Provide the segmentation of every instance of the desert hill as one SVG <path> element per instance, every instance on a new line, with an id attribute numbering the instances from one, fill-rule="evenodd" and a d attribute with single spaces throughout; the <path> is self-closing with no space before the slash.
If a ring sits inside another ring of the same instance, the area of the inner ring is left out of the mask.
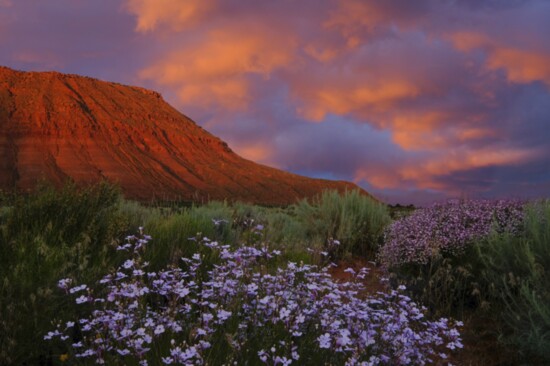
<path id="1" fill-rule="evenodd" d="M 28 190 L 44 179 L 60 185 L 69 180 L 82 184 L 92 183 L 105 179 L 118 183 L 127 197 L 140 200 L 163 199 L 177 199 L 191 201 L 214 199 L 240 200 L 264 204 L 288 204 L 300 198 L 312 196 L 325 189 L 343 190 L 357 188 L 353 183 L 308 178 L 258 164 L 238 156 L 223 141 L 209 133 L 165 102 L 158 93 L 141 88 L 102 81 L 86 77 L 50 72 L 24 72 L 0 67 L 0 190 Z"/>

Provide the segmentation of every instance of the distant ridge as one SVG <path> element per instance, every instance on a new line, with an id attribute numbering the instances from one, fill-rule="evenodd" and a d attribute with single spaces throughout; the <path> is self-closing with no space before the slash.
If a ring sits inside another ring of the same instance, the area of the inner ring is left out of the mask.
<path id="1" fill-rule="evenodd" d="M 288 204 L 305 197 L 311 197 L 326 189 L 347 190 L 359 188 L 350 182 L 313 179 L 293 174 L 255 163 L 238 156 L 223 141 L 209 133 L 165 102 L 159 93 L 142 88 L 101 81 L 93 78 L 50 72 L 23 72 L 0 66 L 0 190 L 28 190 L 34 188 L 37 182 L 44 179 L 60 185 L 69 180 L 82 184 L 94 183 L 104 179 L 118 184 L 127 198 L 142 200 L 164 199 L 169 200 L 202 201 L 212 199 L 240 200 L 260 204 Z"/>

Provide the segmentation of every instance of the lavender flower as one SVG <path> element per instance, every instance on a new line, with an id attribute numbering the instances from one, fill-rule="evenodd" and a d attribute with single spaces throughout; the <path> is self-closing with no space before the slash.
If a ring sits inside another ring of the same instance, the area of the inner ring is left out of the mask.
<path id="1" fill-rule="evenodd" d="M 476 239 L 486 237 L 493 230 L 500 232 L 517 233 L 521 230 L 524 216 L 523 208 L 524 203 L 520 201 L 506 200 L 491 201 L 485 200 L 450 200 L 444 203 L 437 203 L 428 208 L 418 210 L 409 216 L 396 221 L 390 225 L 385 235 L 385 244 L 381 249 L 379 256 L 382 263 L 388 267 L 398 266 L 409 263 L 424 264 L 431 259 L 445 254 L 456 255 L 462 254 L 466 246 Z"/>
<path id="2" fill-rule="evenodd" d="M 359 278 L 367 272 L 361 269 L 351 282 L 341 283 L 333 281 L 326 268 L 289 262 L 286 266 L 271 273 L 264 270 L 266 262 L 279 254 L 265 247 L 242 247 L 234 249 L 203 239 L 201 251 L 217 258 L 214 267 L 203 261 L 204 253 L 182 259 L 182 268 L 171 268 L 149 273 L 138 252 L 144 250 L 149 239 L 142 236 L 129 238 L 128 253 L 133 256 L 112 273 L 103 277 L 92 290 L 85 285 L 77 286 L 73 296 L 85 288 L 89 294 L 77 297 L 77 303 L 88 303 L 91 310 L 88 316 L 77 321 L 83 338 L 72 344 L 76 357 L 93 359 L 97 363 L 107 363 L 122 356 L 135 363 L 144 364 L 148 362 L 169 364 L 202 365 L 214 362 L 207 360 L 214 342 L 227 342 L 224 363 L 244 363 L 251 360 L 240 359 L 246 349 L 260 361 L 270 365 L 289 365 L 299 360 L 300 364 L 309 364 L 314 356 L 323 355 L 333 364 L 359 364 L 386 365 L 427 364 L 431 358 L 441 353 L 446 357 L 445 348 L 450 350 L 461 347 L 458 324 L 446 319 L 428 321 L 423 315 L 425 311 L 399 290 L 364 298 L 357 295 L 366 291 Z M 75 323 L 66 323 L 46 335 L 45 339 L 69 339 L 68 331 Z M 153 353 L 152 349 L 168 349 L 164 354 Z M 63 280 L 61 288 L 67 290 L 69 281 Z M 166 348 L 159 345 L 168 339 L 172 339 Z"/>

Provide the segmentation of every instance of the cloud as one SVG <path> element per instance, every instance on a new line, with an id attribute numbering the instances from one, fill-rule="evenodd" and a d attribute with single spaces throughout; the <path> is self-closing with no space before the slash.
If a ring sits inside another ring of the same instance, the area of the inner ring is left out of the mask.
<path id="1" fill-rule="evenodd" d="M 136 30 L 142 32 L 146 32 L 153 31 L 162 26 L 167 26 L 173 30 L 179 31 L 197 24 L 216 7 L 216 0 L 187 0 L 183 1 L 179 0 L 128 0 L 125 4 L 126 9 L 131 13 L 136 15 L 137 19 Z"/>
<path id="2" fill-rule="evenodd" d="M 230 109 L 241 109 L 246 108 L 252 98 L 251 93 L 252 78 L 257 77 L 263 80 L 269 79 L 272 72 L 292 62 L 294 43 L 292 38 L 280 32 L 276 32 L 265 27 L 257 27 L 254 32 L 248 31 L 246 26 L 233 29 L 221 30 L 213 30 L 202 36 L 199 41 L 183 45 L 140 73 L 142 78 L 153 80 L 161 85 L 166 85 L 175 87 L 182 102 L 186 104 L 200 105 L 204 107 L 215 105 Z"/>
<path id="3" fill-rule="evenodd" d="M 402 197 L 402 192 L 423 192 L 422 197 L 437 197 L 462 191 L 466 180 L 470 190 L 481 194 L 500 185 L 482 175 L 499 176 L 496 172 L 528 166 L 545 154 L 534 141 L 528 126 L 537 126 L 541 116 L 529 118 L 510 113 L 526 107 L 525 96 L 535 91 L 545 97 L 529 108 L 543 108 L 542 115 L 550 115 L 545 106 L 549 91 L 536 87 L 533 83 L 548 83 L 548 59 L 543 40 L 530 42 L 545 26 L 540 13 L 541 2 L 534 1 L 519 5 L 514 2 L 453 2 L 392 0 L 383 2 L 350 0 L 328 1 L 265 4 L 249 1 L 216 3 L 210 0 L 200 9 L 190 3 L 194 16 L 186 6 L 169 1 L 163 9 L 137 12 L 137 31 L 151 33 L 171 47 L 140 73 L 143 79 L 177 92 L 179 106 L 205 116 L 203 124 L 228 140 L 237 152 L 251 159 L 309 175 L 351 179 L 379 192 Z M 516 31 L 511 33 L 509 24 L 517 24 Z M 365 149 L 357 139 L 371 145 Z M 548 135 L 540 127 L 538 135 Z"/>
<path id="4" fill-rule="evenodd" d="M 550 116 L 550 21 L 550 3 L 543 0 L 473 0 L 449 1 L 427 0 L 302 0 L 259 1 L 253 0 L 128 0 L 96 2 L 61 0 L 53 2 L 0 1 L 0 28 L 1 64 L 17 68 L 77 73 L 159 90 L 169 102 L 230 144 L 233 150 L 250 159 L 311 176 L 352 180 L 390 200 L 422 200 L 460 193 L 480 196 L 504 194 L 550 194 L 550 157 L 548 120 Z"/>
<path id="5" fill-rule="evenodd" d="M 63 60 L 57 55 L 51 51 L 37 52 L 30 50 L 25 50 L 23 51 L 16 52 L 12 55 L 12 59 L 17 62 L 24 64 L 28 66 L 35 66 L 43 67 L 47 69 L 54 69 L 63 67 Z"/>
<path id="6" fill-rule="evenodd" d="M 519 83 L 529 83 L 535 81 L 542 81 L 550 86 L 550 50 L 546 51 L 526 50 L 503 44 L 496 40 L 490 38 L 486 35 L 473 32 L 458 32 L 450 36 L 455 46 L 461 51 L 470 52 L 478 50 L 482 50 L 487 54 L 486 67 L 492 70 L 497 70 L 501 69 L 505 70 L 509 81 Z"/>

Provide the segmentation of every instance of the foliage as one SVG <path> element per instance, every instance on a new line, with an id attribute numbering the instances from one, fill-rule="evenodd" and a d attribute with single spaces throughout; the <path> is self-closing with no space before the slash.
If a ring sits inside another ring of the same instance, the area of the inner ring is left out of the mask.
<path id="1" fill-rule="evenodd" d="M 231 245 L 259 243 L 269 243 L 273 249 L 284 250 L 284 254 L 272 260 L 283 264 L 288 260 L 307 263 L 320 263 L 327 244 L 328 232 L 316 234 L 310 226 L 309 218 L 297 214 L 295 207 L 283 208 L 269 208 L 239 203 L 213 202 L 203 205 L 183 206 L 172 204 L 167 207 L 158 205 L 146 206 L 122 199 L 114 186 L 104 183 L 96 186 L 80 189 L 70 184 L 59 191 L 47 185 L 30 194 L 1 195 L 0 200 L 0 352 L 0 364 L 45 364 L 51 362 L 52 345 L 44 343 L 40 335 L 41 331 L 50 327 L 51 318 L 57 314 L 74 315 L 75 310 L 55 289 L 55 282 L 62 277 L 72 277 L 75 281 L 88 282 L 115 267 L 121 256 L 115 249 L 120 241 L 139 226 L 145 226 L 155 238 L 155 245 L 143 253 L 143 259 L 149 262 L 151 271 L 178 264 L 182 256 L 189 257 L 199 249 L 198 244 L 186 240 L 199 234 Z M 321 213 L 317 207 L 315 213 L 320 217 L 331 217 Z M 346 198 L 332 197 L 335 201 Z"/>
<path id="2" fill-rule="evenodd" d="M 493 319 L 501 334 L 501 340 L 519 350 L 524 357 L 530 357 L 542 365 L 550 361 L 550 205 L 548 201 L 526 206 L 518 201 L 453 201 L 417 211 L 410 216 L 391 225 L 386 236 L 387 241 L 379 256 L 392 273 L 394 283 L 406 284 L 413 297 L 429 307 L 433 313 L 462 315 L 465 309 Z"/>
<path id="3" fill-rule="evenodd" d="M 115 208 L 119 199 L 118 190 L 107 184 L 102 184 L 82 190 L 68 184 L 60 193 L 52 187 L 43 186 L 32 195 L 5 198 L 1 203 L 10 205 L 8 209 L 4 209 L 0 218 L 0 335 L 0 364 L 21 364 L 24 359 L 37 364 L 40 353 L 47 348 L 37 330 L 46 329 L 50 324 L 51 318 L 60 311 L 70 312 L 66 299 L 59 296 L 55 290 L 55 281 L 61 276 L 71 275 L 76 279 L 85 281 L 98 276 L 100 272 L 117 262 L 109 249 L 116 233 L 121 231 L 122 221 Z"/>
<path id="4" fill-rule="evenodd" d="M 479 278 L 476 271 L 480 265 L 472 248 L 475 241 L 486 237 L 493 231 L 497 232 L 518 233 L 522 231 L 524 202 L 509 200 L 450 200 L 443 203 L 437 203 L 428 208 L 420 209 L 410 215 L 392 223 L 385 234 L 385 243 L 379 254 L 379 258 L 383 265 L 391 271 L 393 282 L 406 285 L 414 298 L 426 305 L 434 313 L 462 316 L 464 310 L 478 307 L 482 303 L 484 294 L 480 287 Z"/>
<path id="5" fill-rule="evenodd" d="M 507 330 L 502 336 L 504 341 L 518 347 L 525 354 L 531 354 L 550 362 L 550 200 L 532 205 L 526 214 L 525 229 L 520 235 L 501 234 L 495 233 L 484 240 L 479 242 L 477 246 L 477 254 L 480 261 L 479 277 L 488 293 L 487 300 L 500 321 L 507 325 Z"/>
<path id="6" fill-rule="evenodd" d="M 366 268 L 355 275 L 356 281 L 340 284 L 333 281 L 325 268 L 320 270 L 315 266 L 291 263 L 285 268 L 277 268 L 272 274 L 269 270 L 271 259 L 280 253 L 263 246 L 255 247 L 245 246 L 232 250 L 227 246 L 203 238 L 196 253 L 190 258 L 183 258 L 183 268 L 175 267 L 151 272 L 141 255 L 150 238 L 144 235 L 139 237 L 129 237 L 129 242 L 117 249 L 131 252 L 131 257 L 115 270 L 102 278 L 95 289 L 84 285 L 72 286 L 72 279 L 59 280 L 60 288 L 76 297 L 76 303 L 86 308 L 85 316 L 77 320 L 59 322 L 58 328 L 48 333 L 46 339 L 70 340 L 71 350 L 77 358 L 91 358 L 98 363 L 147 365 L 149 361 L 153 363 L 197 365 L 210 364 L 284 364 L 298 363 L 305 365 L 332 364 L 407 365 L 412 364 L 425 365 L 433 356 L 448 357 L 443 350 L 462 347 L 458 331 L 450 320 L 427 321 L 421 308 L 397 291 L 363 299 L 356 295 L 365 290 L 360 280 L 364 277 Z M 204 259 L 216 257 L 216 267 Z"/>
<path id="7" fill-rule="evenodd" d="M 340 259 L 351 254 L 355 254 L 370 258 L 374 258 L 379 246 L 384 230 L 391 220 L 388 211 L 387 206 L 356 190 L 340 194 L 335 191 L 326 191 L 311 201 L 303 200 L 293 207 L 296 220 L 301 224 L 305 231 L 305 235 L 308 239 L 317 238 L 321 240 L 334 259 Z M 340 245 L 333 245 L 336 239 Z"/>

